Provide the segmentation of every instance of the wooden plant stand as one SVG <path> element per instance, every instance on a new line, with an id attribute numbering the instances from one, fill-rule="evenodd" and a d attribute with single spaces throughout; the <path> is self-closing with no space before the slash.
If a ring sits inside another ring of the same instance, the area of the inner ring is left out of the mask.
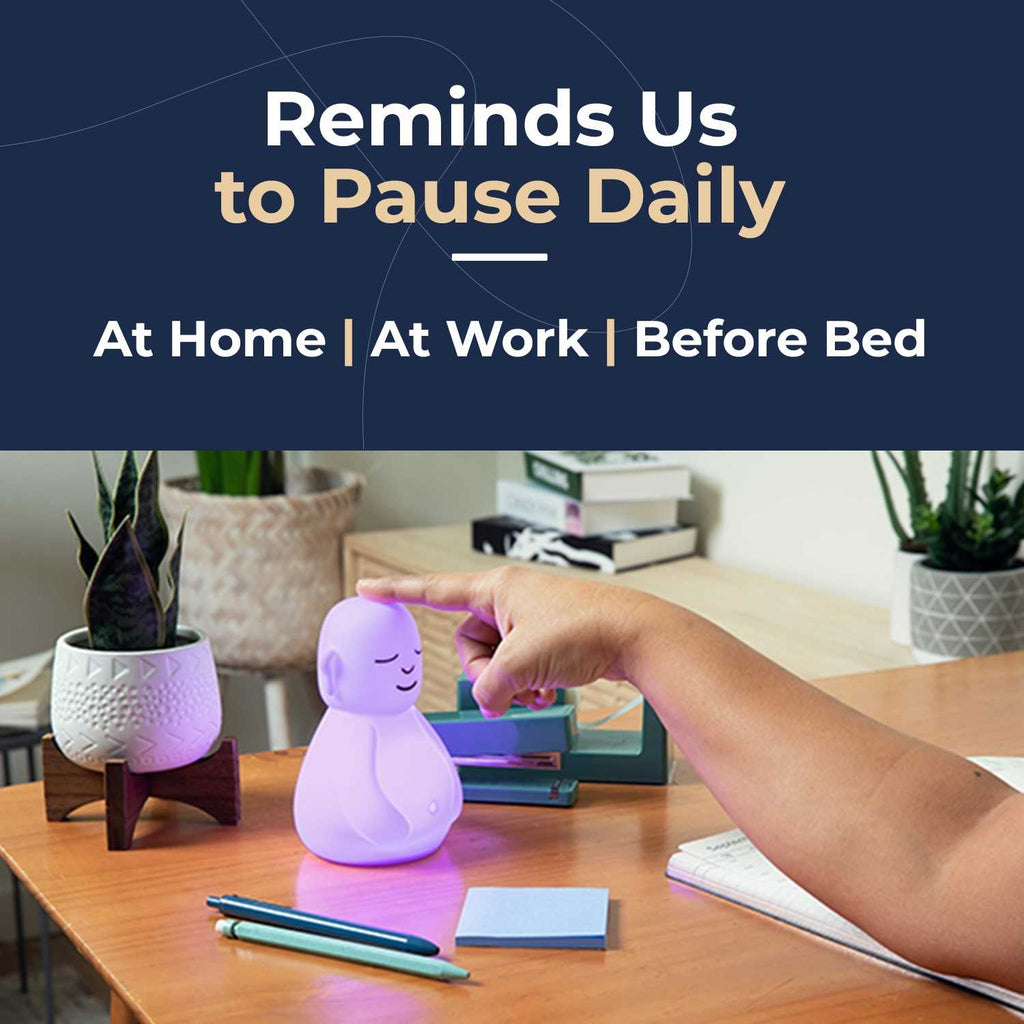
<path id="1" fill-rule="evenodd" d="M 107 845 L 109 850 L 126 850 L 131 848 L 135 828 L 144 804 L 150 796 L 187 803 L 208 813 L 221 824 L 236 825 L 241 821 L 241 801 L 237 739 L 225 738 L 216 751 L 200 761 L 171 770 L 148 773 L 132 773 L 124 759 L 107 760 L 103 773 L 79 767 L 64 756 L 57 746 L 51 733 L 41 740 L 46 816 L 48 821 L 64 821 L 71 812 L 85 804 L 102 799 L 105 803 Z"/>

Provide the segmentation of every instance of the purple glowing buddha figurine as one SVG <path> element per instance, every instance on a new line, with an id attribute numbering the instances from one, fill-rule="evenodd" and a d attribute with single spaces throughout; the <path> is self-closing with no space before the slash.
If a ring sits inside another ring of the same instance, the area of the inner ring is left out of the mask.
<path id="1" fill-rule="evenodd" d="M 327 860 L 353 865 L 380 865 L 404 862 L 430 855 L 439 847 L 462 809 L 462 791 L 457 771 L 443 743 L 413 703 L 422 689 L 422 647 L 416 623 L 405 606 L 381 604 L 356 597 L 337 603 L 326 616 L 319 636 L 318 675 L 320 694 L 328 706 L 303 760 L 294 796 L 294 822 L 301 840 L 310 851 Z"/>

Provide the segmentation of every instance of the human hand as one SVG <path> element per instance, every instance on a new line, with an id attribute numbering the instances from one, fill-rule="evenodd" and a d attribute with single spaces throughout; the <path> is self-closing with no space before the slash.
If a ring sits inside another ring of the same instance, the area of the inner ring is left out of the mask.
<path id="1" fill-rule="evenodd" d="M 625 661 L 639 629 L 639 609 L 657 599 L 636 591 L 514 567 L 503 567 L 481 573 L 457 573 L 393 579 L 364 579 L 356 583 L 359 596 L 377 601 L 424 605 L 443 610 L 461 610 L 469 613 L 456 630 L 456 645 L 464 669 L 474 684 L 474 697 L 486 717 L 501 716 L 514 702 L 538 709 L 553 704 L 556 688 L 582 686 L 600 678 L 625 679 Z"/>

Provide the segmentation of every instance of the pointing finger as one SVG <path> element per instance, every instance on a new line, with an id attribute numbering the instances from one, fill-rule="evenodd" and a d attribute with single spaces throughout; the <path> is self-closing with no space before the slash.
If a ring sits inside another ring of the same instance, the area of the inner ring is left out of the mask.
<path id="1" fill-rule="evenodd" d="M 500 635 L 493 626 L 470 613 L 460 624 L 455 633 L 455 642 L 461 663 L 470 681 L 475 681 L 487 667 L 494 655 L 495 649 L 500 641 Z"/>
<path id="2" fill-rule="evenodd" d="M 514 700 L 525 698 L 524 703 L 532 701 L 532 690 L 545 688 L 535 686 L 528 669 L 529 661 L 524 662 L 513 634 L 501 642 L 490 661 L 473 685 L 473 695 L 484 714 L 490 717 L 500 716 L 508 710 Z"/>
<path id="3" fill-rule="evenodd" d="M 484 574 L 470 573 L 448 573 L 396 578 L 363 579 L 358 581 L 356 587 L 359 596 L 372 600 L 391 603 L 398 602 L 407 604 L 424 605 L 440 610 L 459 611 L 470 611 L 486 622 L 494 624 L 493 602 L 487 588 L 482 582 Z"/>

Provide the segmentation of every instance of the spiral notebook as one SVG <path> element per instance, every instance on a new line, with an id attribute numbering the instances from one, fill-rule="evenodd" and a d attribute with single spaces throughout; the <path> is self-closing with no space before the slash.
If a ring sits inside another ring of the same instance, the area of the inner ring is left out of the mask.
<path id="1" fill-rule="evenodd" d="M 909 962 L 880 944 L 864 932 L 816 899 L 773 866 L 739 829 L 682 844 L 669 861 L 667 874 L 670 878 L 903 968 L 971 990 L 1010 1007 L 1024 1011 L 1024 993 L 1017 993 L 986 982 L 939 974 Z M 1024 758 L 976 757 L 970 759 L 1018 790 L 1024 790 Z"/>

